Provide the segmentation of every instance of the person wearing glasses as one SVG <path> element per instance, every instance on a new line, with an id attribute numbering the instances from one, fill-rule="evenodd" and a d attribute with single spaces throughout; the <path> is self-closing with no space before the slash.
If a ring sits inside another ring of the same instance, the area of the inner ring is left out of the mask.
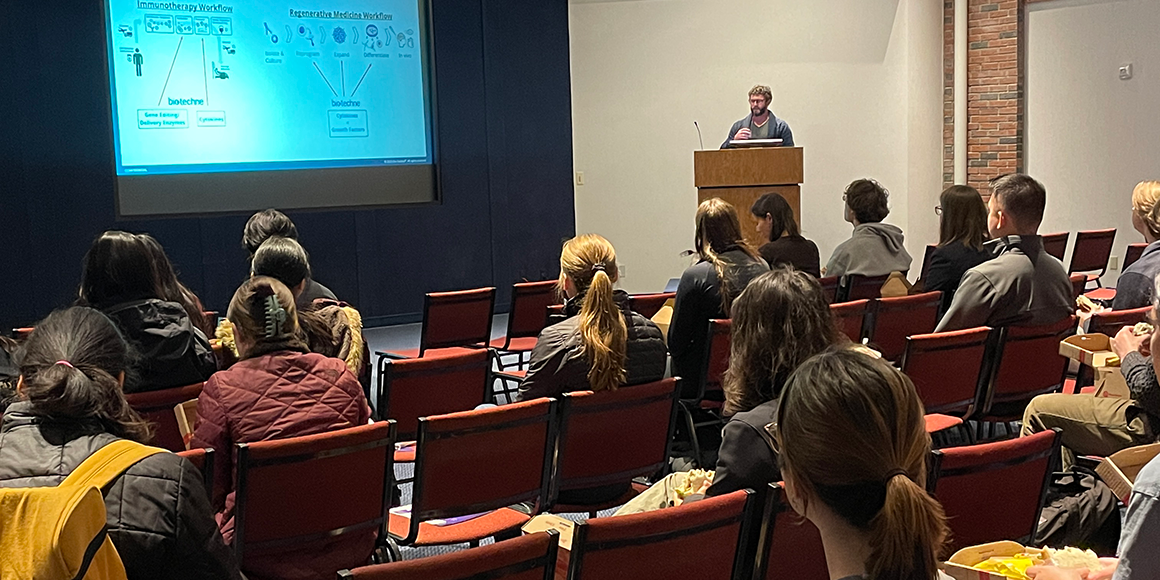
<path id="1" fill-rule="evenodd" d="M 833 277 L 837 276 L 858 275 L 870 277 L 886 275 L 896 271 L 905 273 L 909 270 L 912 260 L 904 245 L 903 231 L 895 225 L 881 223 L 889 214 L 887 189 L 872 179 L 858 179 L 848 185 L 843 195 L 845 206 L 844 219 L 854 226 L 851 237 L 836 247 L 822 272 L 823 276 Z"/>
<path id="2" fill-rule="evenodd" d="M 768 86 L 756 85 L 749 92 L 749 104 L 751 113 L 743 119 L 736 122 L 731 128 L 728 136 L 721 146 L 721 149 L 730 148 L 733 140 L 768 139 L 782 139 L 782 147 L 794 147 L 793 133 L 785 121 L 776 117 L 769 109 L 772 101 L 772 91 Z"/>
<path id="3" fill-rule="evenodd" d="M 924 290 L 928 292 L 943 291 L 940 314 L 948 308 L 965 272 L 989 259 L 990 255 L 984 248 L 984 244 L 989 238 L 987 223 L 987 207 L 976 188 L 964 185 L 953 185 L 940 194 L 940 204 L 934 209 L 940 220 L 940 241 L 930 256 L 930 263 L 924 275 Z"/>
<path id="4" fill-rule="evenodd" d="M 878 580 L 893 579 L 930 580 L 950 578 L 938 570 L 938 559 L 950 532 L 942 506 L 925 491 L 927 458 L 931 452 L 931 440 L 925 429 L 923 406 L 911 381 L 886 362 L 850 349 L 831 349 L 804 362 L 793 374 L 783 390 L 776 421 L 766 426 L 770 444 L 778 455 L 788 504 L 819 529 L 830 578 L 845 580 Z"/>

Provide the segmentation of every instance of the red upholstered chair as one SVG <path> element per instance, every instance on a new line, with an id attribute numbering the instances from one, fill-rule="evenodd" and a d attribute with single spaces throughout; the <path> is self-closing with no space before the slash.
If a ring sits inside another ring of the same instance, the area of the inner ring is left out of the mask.
<path id="1" fill-rule="evenodd" d="M 651 318 L 656 315 L 668 300 L 675 298 L 676 292 L 669 292 L 667 293 L 640 294 L 630 295 L 629 299 L 630 309 L 647 318 Z"/>
<path id="2" fill-rule="evenodd" d="M 1128 245 L 1125 252 L 1124 258 L 1121 265 L 1121 272 L 1125 270 L 1140 258 L 1148 245 L 1147 243 L 1134 243 Z"/>
<path id="3" fill-rule="evenodd" d="M 536 282 L 526 282 L 514 284 L 509 309 L 507 330 L 504 336 L 491 340 L 489 345 L 502 355 L 516 354 L 519 358 L 516 364 L 517 368 L 525 364 L 524 355 L 531 352 L 537 342 L 538 336 L 548 322 L 545 313 L 547 307 L 559 303 L 556 280 Z M 500 370 L 505 368 L 500 358 L 499 365 Z"/>
<path id="4" fill-rule="evenodd" d="M 700 379 L 696 397 L 680 400 L 680 410 L 696 457 L 700 460 L 702 450 L 695 430 L 702 425 L 725 424 L 719 413 L 723 405 L 722 379 L 728 368 L 731 344 L 731 319 L 711 319 L 708 323 L 709 327 L 707 335 L 706 348 L 702 370 L 703 375 Z M 694 409 L 711 411 L 711 419 L 700 422 L 694 421 Z M 690 380 L 684 376 L 681 380 Z"/>
<path id="5" fill-rule="evenodd" d="M 826 301 L 830 303 L 837 302 L 837 294 L 841 284 L 841 279 L 837 276 L 830 276 L 828 277 L 819 278 L 818 281 L 822 288 Z"/>
<path id="6" fill-rule="evenodd" d="M 1058 431 L 1051 430 L 1024 437 L 991 443 L 933 451 L 929 487 L 944 508 L 951 528 L 954 549 L 1001 540 L 1019 540 L 1027 538 L 1035 533 L 1059 446 Z"/>
<path id="7" fill-rule="evenodd" d="M 1088 273 L 1087 278 L 1088 282 L 1096 282 L 1097 286 L 1102 286 L 1099 279 L 1106 271 L 1116 235 L 1116 228 L 1111 229 L 1078 231 L 1074 246 L 1068 273 Z"/>
<path id="8" fill-rule="evenodd" d="M 829 575 L 819 531 L 813 523 L 797 514 L 790 506 L 781 483 L 772 483 L 768 492 L 755 560 L 754 580 L 779 580 L 783 579 L 806 580 L 829 580 Z"/>
<path id="9" fill-rule="evenodd" d="M 990 378 L 990 345 L 997 337 L 988 326 L 949 332 L 908 336 L 899 367 L 913 382 L 927 413 L 936 413 L 954 416 L 963 419 L 970 418 L 981 406 L 981 399 Z"/>
<path id="10" fill-rule="evenodd" d="M 412 502 L 409 515 L 393 510 L 389 517 L 390 544 L 421 546 L 466 543 L 477 545 L 481 539 L 516 530 L 531 518 L 527 513 L 508 507 L 523 502 L 531 503 L 530 514 L 538 513 L 548 501 L 556 435 L 557 402 L 553 399 L 542 398 L 498 407 L 420 418 Z M 479 515 L 457 523 L 448 519 Z"/>
<path id="11" fill-rule="evenodd" d="M 151 444 L 175 452 L 186 450 L 185 443 L 178 426 L 174 409 L 176 405 L 198 398 L 204 386 L 204 382 L 170 389 L 125 394 L 126 400 L 135 411 L 152 424 L 154 432 Z"/>
<path id="12" fill-rule="evenodd" d="M 890 275 L 875 276 L 847 275 L 843 278 L 841 287 L 838 292 L 837 302 L 845 302 L 864 299 L 878 299 L 881 295 L 881 289 Z"/>
<path id="13" fill-rule="evenodd" d="M 1068 241 L 1070 236 L 1070 232 L 1058 232 L 1060 233 L 1046 234 L 1041 236 L 1043 247 L 1046 253 L 1055 257 L 1062 262 L 1065 255 Z"/>
<path id="14" fill-rule="evenodd" d="M 338 580 L 464 580 L 468 579 L 509 580 L 554 580 L 557 561 L 559 532 L 555 530 L 529 534 L 485 546 L 417 559 L 363 567 L 350 570 L 343 570 L 338 573 Z"/>
<path id="15" fill-rule="evenodd" d="M 1100 333 L 1114 337 L 1124 326 L 1133 326 L 1138 323 L 1145 321 L 1153 307 L 1146 306 L 1134 309 L 1113 311 L 1109 310 L 1093 314 L 1089 320 L 1088 327 L 1088 333 Z"/>
<path id="16" fill-rule="evenodd" d="M 865 326 L 869 330 L 866 334 L 871 345 L 879 351 L 886 360 L 899 361 L 906 346 L 906 337 L 913 335 L 933 333 L 937 325 L 939 308 L 942 297 L 942 292 L 936 291 L 907 296 L 877 299 L 870 304 L 869 318 Z"/>
<path id="17" fill-rule="evenodd" d="M 202 474 L 204 487 L 208 497 L 214 497 L 213 483 L 214 479 L 214 470 L 215 450 L 208 448 L 196 448 L 194 449 L 178 451 L 176 454 L 190 461 Z"/>
<path id="18" fill-rule="evenodd" d="M 848 302 L 830 304 L 831 312 L 839 329 L 855 343 L 862 343 L 865 320 L 870 308 L 870 300 L 864 299 Z"/>
<path id="19" fill-rule="evenodd" d="M 742 556 L 748 551 L 748 541 L 760 515 L 757 494 L 749 490 L 742 490 L 725 495 L 709 498 L 672 508 L 614 517 L 592 519 L 575 525 L 569 564 L 569 580 L 671 580 L 675 578 L 726 579 L 748 578 L 753 566 L 752 560 Z"/>
<path id="20" fill-rule="evenodd" d="M 1037 395 L 1060 391 L 1070 359 L 1059 355 L 1059 342 L 1075 333 L 1077 322 L 1075 316 L 1070 316 L 1052 325 L 1037 327 L 1011 327 L 1000 329 L 1000 336 L 997 342 L 992 363 L 992 375 L 987 389 L 983 411 L 974 418 L 986 421 L 1011 421 L 1021 419 L 1026 406 Z"/>
<path id="21" fill-rule="evenodd" d="M 367 562 L 375 549 L 384 539 L 384 529 L 390 502 L 394 422 L 384 421 L 325 433 L 237 445 L 236 499 L 234 552 L 242 570 L 247 572 L 247 559 L 263 556 L 270 558 L 296 551 L 305 552 L 326 550 L 329 557 L 339 550 L 332 544 L 337 537 L 347 537 L 356 549 L 365 537 L 366 552 L 352 555 L 352 561 L 339 567 L 355 567 Z M 352 547 L 343 542 L 344 553 Z"/>
<path id="22" fill-rule="evenodd" d="M 642 491 L 644 486 L 632 487 L 633 479 L 651 475 L 665 468 L 668 462 L 669 443 L 672 439 L 680 390 L 676 377 L 646 384 L 622 387 L 616 390 L 596 393 L 585 391 L 565 394 L 562 401 L 553 496 L 558 498 L 561 492 L 622 484 L 628 488 L 626 494 L 614 500 L 595 504 L 556 504 L 551 511 L 559 513 L 586 512 L 594 519 L 600 510 L 622 505 Z"/>
<path id="23" fill-rule="evenodd" d="M 1069 279 L 1072 289 L 1072 300 L 1073 302 L 1081 295 L 1085 293 L 1087 282 L 1087 277 L 1083 274 L 1069 274 Z"/>
<path id="24" fill-rule="evenodd" d="M 392 419 L 396 422 L 396 439 L 409 443 L 394 453 L 394 462 L 412 462 L 415 454 L 414 440 L 417 436 L 419 417 L 471 410 L 488 400 L 491 381 L 491 356 L 488 350 L 472 349 L 437 357 L 386 361 L 376 408 L 380 417 Z"/>

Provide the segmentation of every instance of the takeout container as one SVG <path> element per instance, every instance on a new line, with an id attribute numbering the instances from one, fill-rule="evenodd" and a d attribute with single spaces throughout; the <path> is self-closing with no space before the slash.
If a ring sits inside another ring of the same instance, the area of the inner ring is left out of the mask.
<path id="1" fill-rule="evenodd" d="M 523 533 L 528 534 L 544 531 L 551 529 L 559 532 L 557 559 L 555 567 L 555 579 L 563 580 L 567 578 L 575 523 L 558 515 L 545 513 L 534 517 L 521 528 Z"/>
<path id="2" fill-rule="evenodd" d="M 1047 555 L 1045 550 L 1025 547 L 1014 541 L 1000 541 L 964 548 L 958 551 L 944 564 L 944 570 L 948 575 L 957 580 L 1009 580 L 1009 578 L 998 573 L 976 569 L 972 567 L 993 557 L 1007 557 L 1025 553 L 1036 554 L 1045 559 Z"/>
<path id="3" fill-rule="evenodd" d="M 1061 341 L 1059 351 L 1061 355 L 1094 368 L 1095 372 L 1095 397 L 1130 398 L 1130 391 L 1119 367 L 1119 360 L 1111 347 L 1111 338 L 1103 333 L 1073 335 Z"/>
<path id="4" fill-rule="evenodd" d="M 1104 458 L 1096 468 L 1096 472 L 1100 477 L 1124 504 L 1128 504 L 1135 479 L 1142 468 L 1160 453 L 1160 443 L 1155 443 L 1127 448 Z"/>

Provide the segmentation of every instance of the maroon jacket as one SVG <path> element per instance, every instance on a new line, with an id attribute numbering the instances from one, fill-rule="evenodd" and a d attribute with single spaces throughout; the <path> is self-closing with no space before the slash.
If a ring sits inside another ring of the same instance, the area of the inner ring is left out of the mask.
<path id="1" fill-rule="evenodd" d="M 215 461 L 215 488 L 212 500 L 225 542 L 233 543 L 235 444 L 322 433 L 369 423 L 370 410 L 360 384 L 341 360 L 320 355 L 286 350 L 240 361 L 227 370 L 215 373 L 207 381 L 198 401 L 198 419 L 191 446 L 216 449 L 220 460 Z M 298 552 L 252 561 L 248 556 L 244 570 L 250 578 L 312 578 L 333 577 L 337 570 L 362 563 L 350 561 L 350 554 L 369 554 L 373 547 L 373 535 L 366 538 L 345 539 L 327 544 L 321 551 L 303 556 Z"/>

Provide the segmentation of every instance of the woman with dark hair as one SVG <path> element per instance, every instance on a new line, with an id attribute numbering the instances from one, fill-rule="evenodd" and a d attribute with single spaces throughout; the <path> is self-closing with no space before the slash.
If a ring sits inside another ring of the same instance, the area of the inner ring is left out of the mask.
<path id="1" fill-rule="evenodd" d="M 139 361 L 124 390 L 129 393 L 167 389 L 202 382 L 216 370 L 216 362 L 207 338 L 194 322 L 202 316 L 196 297 L 177 281 L 171 264 L 158 243 L 152 237 L 108 230 L 96 239 L 85 256 L 77 305 L 98 308 L 113 320 L 139 356 Z"/>
<path id="2" fill-rule="evenodd" d="M 940 205 L 935 208 L 940 218 L 940 242 L 932 253 L 925 277 L 924 291 L 943 291 L 940 314 L 949 306 L 963 274 L 968 270 L 986 261 L 990 257 L 983 245 L 989 237 L 987 223 L 988 210 L 979 193 L 975 188 L 963 185 L 953 185 L 940 194 Z"/>
<path id="3" fill-rule="evenodd" d="M 760 197 L 751 207 L 751 213 L 758 220 L 757 229 L 762 238 L 769 241 L 758 248 L 758 252 L 771 267 L 788 264 L 815 277 L 820 277 L 820 257 L 816 244 L 801 235 L 791 207 L 785 199 L 776 193 L 769 193 Z"/>
<path id="4" fill-rule="evenodd" d="M 274 277 L 254 276 L 242 284 L 229 303 L 228 318 L 232 323 L 240 360 L 230 368 L 214 374 L 207 382 L 198 400 L 198 419 L 191 446 L 217 449 L 222 455 L 215 462 L 215 493 L 212 500 L 225 541 L 234 541 L 234 484 L 235 444 L 315 434 L 366 424 L 371 414 L 361 385 L 341 360 L 309 352 L 299 333 L 299 322 L 292 292 Z M 319 540 L 317 546 L 309 550 L 296 549 L 289 552 L 273 552 L 247 560 L 245 573 L 262 578 L 320 578 L 332 576 L 336 570 L 371 554 L 376 535 L 372 530 L 368 535 Z"/>
<path id="5" fill-rule="evenodd" d="M 38 324 L 26 341 L 20 361 L 19 399 L 6 410 L 0 430 L 0 487 L 30 487 L 57 486 L 85 460 L 106 445 L 122 438 L 143 443 L 150 437 L 149 425 L 128 406 L 121 392 L 121 384 L 131 371 L 128 346 L 110 320 L 92 308 L 75 307 L 55 312 Z M 215 524 L 200 472 L 189 461 L 170 453 L 156 453 L 136 463 L 104 489 L 108 532 L 131 580 L 240 578 L 236 565 Z"/>
<path id="6" fill-rule="evenodd" d="M 153 266 L 157 296 L 163 300 L 181 304 L 194 326 L 208 335 L 212 333 L 213 321 L 206 317 L 204 306 L 198 297 L 187 287 L 179 281 L 176 271 L 160 243 L 154 238 L 146 233 L 136 235 L 149 251 L 151 262 Z"/>
<path id="7" fill-rule="evenodd" d="M 251 216 L 245 225 L 242 242 L 252 259 L 262 244 L 268 239 L 276 236 L 298 241 L 298 231 L 292 220 L 282 212 L 271 208 L 256 213 Z M 296 293 L 299 308 L 304 308 L 317 299 L 339 300 L 330 289 L 308 276 L 305 286 L 301 292 Z"/>
<path id="8" fill-rule="evenodd" d="M 733 301 L 754 278 L 769 270 L 769 266 L 743 238 L 738 214 L 732 205 L 718 198 L 712 198 L 701 203 L 696 213 L 695 251 L 698 261 L 683 273 L 677 289 L 673 313 L 668 333 L 668 345 L 673 364 L 673 375 L 682 378 L 682 397 L 694 397 L 700 389 L 709 320 L 729 318 Z"/>
<path id="9" fill-rule="evenodd" d="M 925 429 L 923 406 L 910 380 L 888 363 L 850 349 L 834 349 L 807 360 L 794 373 L 783 391 L 776 421 L 767 426 L 779 457 L 786 496 L 793 509 L 816 525 L 820 533 L 831 578 L 846 580 L 933 580 L 946 577 L 937 569 L 949 531 L 942 506 L 925 491 L 930 438 Z"/>
<path id="10" fill-rule="evenodd" d="M 861 179 L 853 181 L 846 189 L 843 198 L 845 205 L 844 219 L 854 225 L 852 236 L 836 248 L 822 274 L 828 277 L 854 275 L 871 277 L 886 275 L 896 271 L 905 272 L 909 270 L 912 260 L 905 248 L 903 232 L 897 226 L 880 223 L 889 215 L 888 192 L 874 180 Z"/>

